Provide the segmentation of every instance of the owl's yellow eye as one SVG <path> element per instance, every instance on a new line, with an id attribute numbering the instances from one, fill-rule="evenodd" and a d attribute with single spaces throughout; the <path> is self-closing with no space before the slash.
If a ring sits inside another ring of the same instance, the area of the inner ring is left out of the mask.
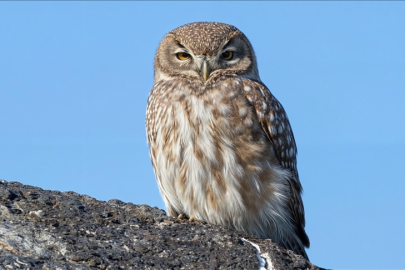
<path id="1" fill-rule="evenodd" d="M 225 52 L 221 54 L 221 57 L 226 60 L 231 60 L 233 57 L 233 51 L 225 51 Z"/>
<path id="2" fill-rule="evenodd" d="M 178 53 L 176 55 L 179 60 L 186 60 L 190 58 L 190 55 L 186 53 L 182 52 Z"/>

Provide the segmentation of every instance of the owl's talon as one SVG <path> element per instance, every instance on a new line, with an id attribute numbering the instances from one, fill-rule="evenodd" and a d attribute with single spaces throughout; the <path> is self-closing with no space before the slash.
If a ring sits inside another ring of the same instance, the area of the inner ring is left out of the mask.
<path id="1" fill-rule="evenodd" d="M 184 214 L 179 214 L 177 218 L 178 219 L 180 220 L 187 219 L 189 218 Z"/>
<path id="2" fill-rule="evenodd" d="M 195 218 L 192 214 L 189 219 L 189 221 L 193 222 L 194 220 L 195 222 Z"/>

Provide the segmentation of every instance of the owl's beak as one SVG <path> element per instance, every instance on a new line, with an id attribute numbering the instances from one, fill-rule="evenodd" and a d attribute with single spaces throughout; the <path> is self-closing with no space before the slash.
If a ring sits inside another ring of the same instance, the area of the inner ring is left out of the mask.
<path id="1" fill-rule="evenodd" d="M 207 62 L 208 61 L 203 61 L 202 71 L 204 80 L 207 81 L 211 72 L 211 70 Z"/>

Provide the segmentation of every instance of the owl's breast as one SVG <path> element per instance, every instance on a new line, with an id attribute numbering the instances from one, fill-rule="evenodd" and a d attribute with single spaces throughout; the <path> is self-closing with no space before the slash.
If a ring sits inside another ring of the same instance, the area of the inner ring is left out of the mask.
<path id="1" fill-rule="evenodd" d="M 163 140 L 169 145 L 176 145 L 175 154 L 181 161 L 185 161 L 184 157 L 193 154 L 199 163 L 209 163 L 210 165 L 218 163 L 225 159 L 234 159 L 246 154 L 246 148 L 255 149 L 259 152 L 267 150 L 265 146 L 269 142 L 258 121 L 254 109 L 243 93 L 241 80 L 233 78 L 202 88 L 198 88 L 183 84 L 178 85 L 173 93 L 167 92 L 163 101 L 164 107 L 160 126 Z"/>
<path id="2" fill-rule="evenodd" d="M 159 108 L 156 109 L 155 126 L 156 137 L 151 147 L 151 153 L 160 187 L 166 194 L 177 212 L 191 213 L 197 217 L 217 223 L 216 217 L 232 216 L 236 209 L 255 212 L 260 211 L 260 205 L 248 198 L 266 196 L 271 193 L 272 187 L 269 183 L 274 173 L 272 166 L 273 148 L 261 127 L 254 110 L 243 93 L 241 80 L 237 79 L 230 79 L 214 85 L 202 91 L 196 91 L 192 87 L 185 84 L 178 85 L 171 91 L 165 91 L 160 97 Z M 218 215 L 212 213 L 223 213 Z"/>

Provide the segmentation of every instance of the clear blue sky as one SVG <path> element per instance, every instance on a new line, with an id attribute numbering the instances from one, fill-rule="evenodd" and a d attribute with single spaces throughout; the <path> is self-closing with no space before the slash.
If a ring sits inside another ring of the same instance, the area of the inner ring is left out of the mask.
<path id="1" fill-rule="evenodd" d="M 160 40 L 167 32 L 183 24 L 196 21 L 218 21 L 233 24 L 245 33 L 252 43 L 257 54 L 261 78 L 285 107 L 291 122 L 299 150 L 298 166 L 303 186 L 308 234 L 312 243 L 308 255 L 313 263 L 330 268 L 405 268 L 404 252 L 405 232 L 405 123 L 405 2 L 124 2 L 11 2 L 0 2 L 0 178 L 49 189 L 65 191 L 71 190 L 105 200 L 116 198 L 126 202 L 164 207 L 155 180 L 148 152 L 144 124 L 147 97 L 153 84 L 153 57 Z"/>

